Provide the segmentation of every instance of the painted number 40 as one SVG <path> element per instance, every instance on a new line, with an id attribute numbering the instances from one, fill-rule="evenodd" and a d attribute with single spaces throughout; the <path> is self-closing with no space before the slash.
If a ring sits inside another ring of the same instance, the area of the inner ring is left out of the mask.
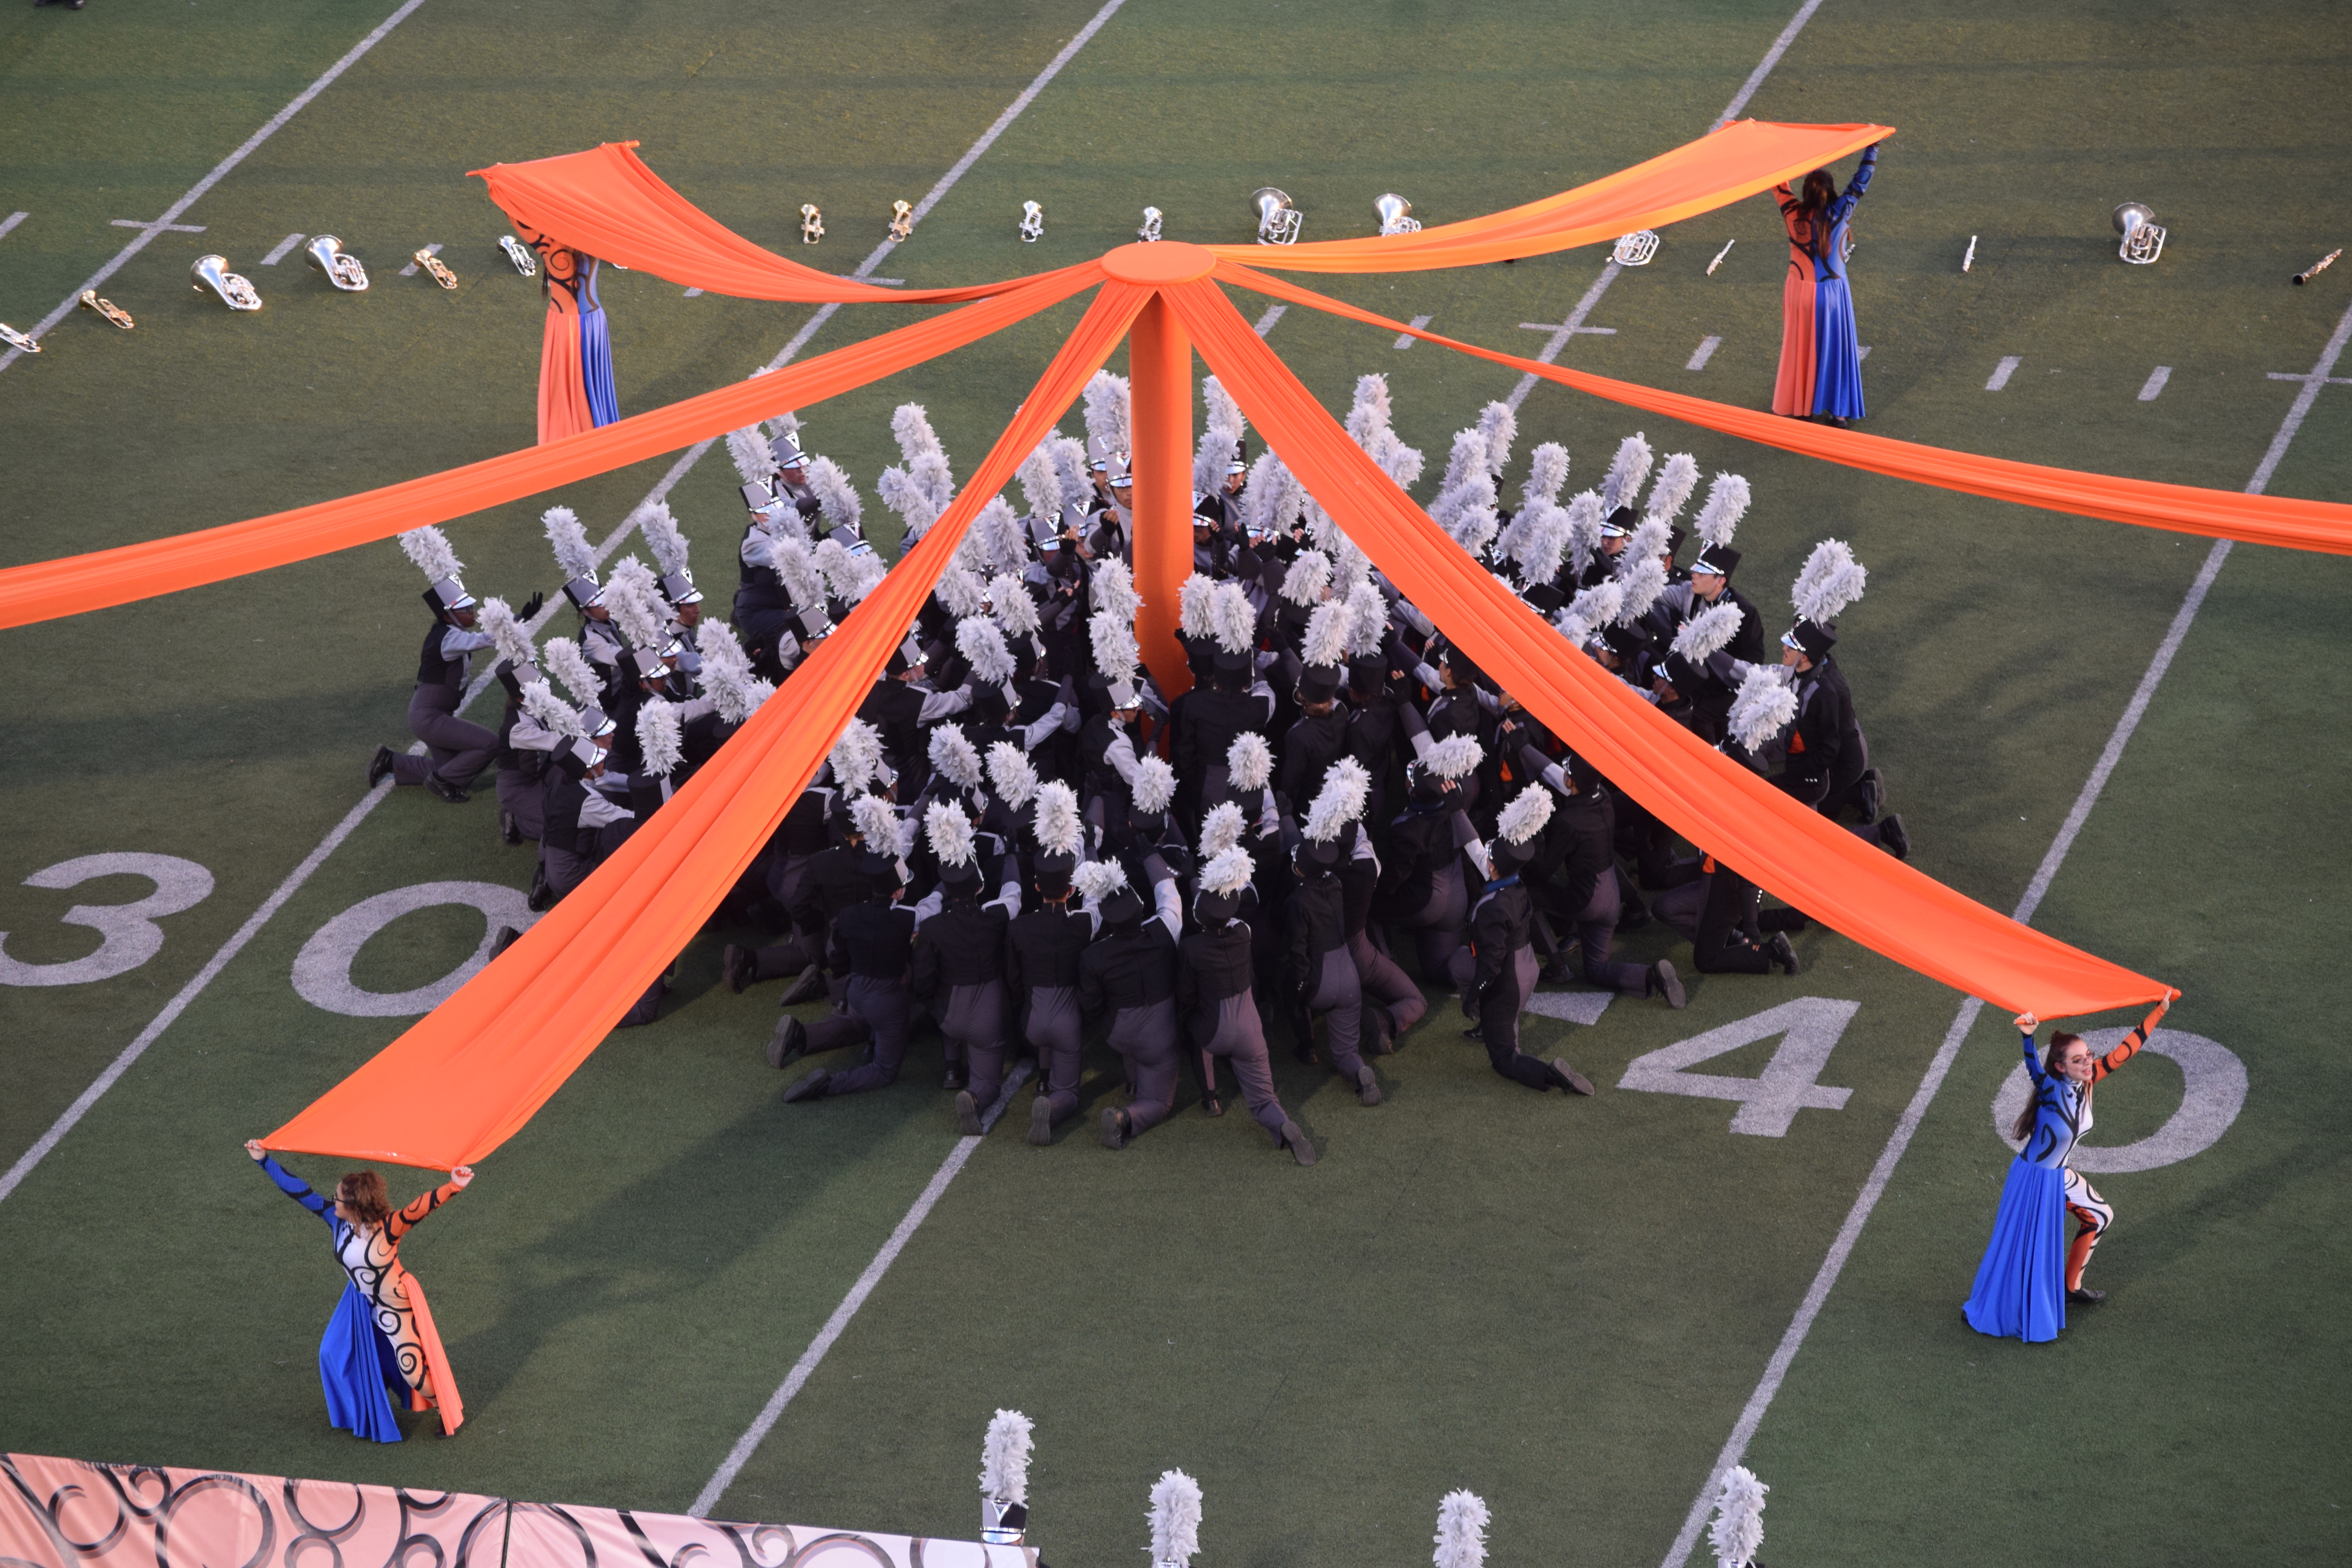
<path id="1" fill-rule="evenodd" d="M 1740 1104 L 1729 1128 L 1734 1133 L 1785 1137 L 1801 1110 L 1842 1110 L 1850 1099 L 1851 1089 L 1825 1087 L 1816 1081 L 1860 1004 L 1853 1001 L 1810 997 L 1794 1000 L 1634 1058 L 1619 1082 L 1620 1089 L 1729 1100 Z M 1748 1045 L 1777 1037 L 1782 1039 L 1758 1078 L 1696 1073 L 1688 1069 Z"/>

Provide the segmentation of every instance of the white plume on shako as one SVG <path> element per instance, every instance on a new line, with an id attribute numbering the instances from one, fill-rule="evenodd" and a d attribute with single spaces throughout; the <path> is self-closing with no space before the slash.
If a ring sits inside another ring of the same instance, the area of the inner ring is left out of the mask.
<path id="1" fill-rule="evenodd" d="M 1094 604 L 1097 611 L 1108 613 L 1131 625 L 1142 603 L 1134 587 L 1131 572 L 1124 562 L 1113 557 L 1097 563 L 1091 583 Z"/>
<path id="2" fill-rule="evenodd" d="M 1758 752 L 1795 719 L 1800 702 L 1795 690 L 1782 678 L 1780 666 L 1750 666 L 1726 716 L 1729 738 L 1751 753 Z"/>
<path id="3" fill-rule="evenodd" d="M 1361 763 L 1351 757 L 1340 757 L 1328 767 L 1323 784 L 1311 805 L 1302 831 L 1307 838 L 1322 844 L 1335 840 L 1348 825 L 1360 818 L 1369 798 L 1370 775 Z"/>
<path id="4" fill-rule="evenodd" d="M 1745 477 L 1726 471 L 1717 473 L 1693 528 L 1701 540 L 1709 544 L 1728 544 L 1750 503 L 1750 487 Z"/>
<path id="5" fill-rule="evenodd" d="M 1202 1493 L 1197 1480 L 1179 1469 L 1165 1471 L 1151 1489 L 1149 1518 L 1151 1538 L 1150 1549 L 1155 1568 L 1181 1568 L 1199 1551 L 1198 1533 L 1202 1517 Z"/>
<path id="6" fill-rule="evenodd" d="M 1274 762 L 1270 745 L 1264 737 L 1253 731 L 1244 731 L 1234 738 L 1228 747 L 1227 765 L 1230 781 L 1237 791 L 1248 792 L 1263 788 L 1271 778 Z"/>
<path id="7" fill-rule="evenodd" d="M 1740 605 L 1723 601 L 1700 612 L 1680 628 L 1671 645 L 1671 652 L 1696 665 L 1728 646 L 1738 632 L 1744 617 Z"/>
<path id="8" fill-rule="evenodd" d="M 1799 616 L 1823 626 L 1864 595 L 1868 574 L 1844 542 L 1831 538 L 1821 542 L 1811 552 L 1792 585 L 1791 601 Z"/>
<path id="9" fill-rule="evenodd" d="M 584 527 L 572 509 L 561 505 L 549 508 L 542 514 L 542 526 L 559 569 L 567 580 L 586 577 L 593 580 L 598 570 L 595 553 L 586 536 Z"/>
<path id="10" fill-rule="evenodd" d="M 1039 784 L 1034 833 L 1039 847 L 1045 852 L 1076 856 L 1082 843 L 1082 821 L 1075 790 L 1064 782 L 1049 780 Z"/>
<path id="11" fill-rule="evenodd" d="M 1236 847 L 1229 846 L 1213 854 L 1203 867 L 1198 877 L 1198 889 L 1202 892 L 1220 897 L 1227 897 L 1236 894 L 1248 885 L 1254 873 L 1254 863 L 1247 852 Z"/>
<path id="12" fill-rule="evenodd" d="M 584 707 L 595 705 L 602 695 L 603 684 L 576 642 L 569 638 L 551 638 L 543 650 L 545 668 L 565 688 L 575 702 Z"/>
<path id="13" fill-rule="evenodd" d="M 1199 838 L 1199 852 L 1205 857 L 1213 857 L 1239 846 L 1246 826 L 1246 820 L 1241 806 L 1234 801 L 1220 802 L 1207 813 L 1203 819 Z"/>
<path id="14" fill-rule="evenodd" d="M 880 730 L 867 721 L 852 717 L 828 755 L 836 785 L 848 792 L 859 792 L 880 774 L 883 764 Z"/>
<path id="15" fill-rule="evenodd" d="M 1002 687 L 1014 679 L 1015 665 L 1002 631 L 993 621 L 977 614 L 957 624 L 956 643 L 958 652 L 971 666 L 974 679 L 987 685 Z"/>
<path id="16" fill-rule="evenodd" d="M 554 695 L 550 684 L 544 680 L 531 680 L 521 683 L 521 705 L 526 715 L 541 728 L 560 736 L 583 736 L 586 731 L 578 710 Z"/>
<path id="17" fill-rule="evenodd" d="M 1696 459 L 1687 453 L 1675 453 L 1667 458 L 1652 489 L 1645 510 L 1645 519 L 1656 519 L 1670 525 L 1685 508 L 1695 492 L 1700 475 Z"/>
<path id="18" fill-rule="evenodd" d="M 677 707 L 666 700 L 654 697 L 640 709 L 635 729 L 646 773 L 656 777 L 667 778 L 682 763 L 682 725 Z"/>
<path id="19" fill-rule="evenodd" d="M 1549 787 L 1538 784 L 1527 785 L 1497 814 L 1496 837 L 1514 846 L 1526 846 L 1549 824 L 1554 811 L 1554 798 Z"/>
<path id="20" fill-rule="evenodd" d="M 1572 571 L 1580 577 L 1599 550 L 1605 511 L 1597 490 L 1584 490 L 1572 497 L 1566 508 L 1569 533 L 1570 563 Z"/>
<path id="21" fill-rule="evenodd" d="M 654 555 L 660 573 L 665 576 L 687 570 L 688 563 L 688 545 L 667 501 L 655 500 L 642 504 L 631 513 L 627 522 L 635 526 Z"/>
<path id="22" fill-rule="evenodd" d="M 1211 634 L 1223 650 L 1233 655 L 1245 655 L 1255 649 L 1258 614 L 1242 587 L 1235 583 L 1218 583 L 1209 597 L 1208 615 Z"/>
<path id="23" fill-rule="evenodd" d="M 1309 667 L 1336 666 L 1344 662 L 1348 655 L 1349 637 L 1352 623 L 1348 605 L 1341 601 L 1326 601 L 1314 610 L 1301 642 L 1301 662 Z"/>
<path id="24" fill-rule="evenodd" d="M 1305 606 L 1319 603 L 1333 579 L 1330 560 L 1318 550 L 1302 551 L 1286 570 L 1280 590 L 1281 596 L 1293 604 Z"/>
<path id="25" fill-rule="evenodd" d="M 1426 771 L 1438 778 L 1458 780 L 1475 771 L 1485 760 L 1485 750 L 1475 736 L 1457 734 L 1434 742 L 1420 760 Z"/>
<path id="26" fill-rule="evenodd" d="M 1073 885 L 1081 897 L 1090 905 L 1097 905 L 1129 885 L 1125 871 L 1117 861 L 1090 860 L 1077 866 L 1073 875 Z"/>
<path id="27" fill-rule="evenodd" d="M 1624 599 L 1624 585 L 1612 578 L 1580 592 L 1555 617 L 1555 626 L 1572 641 L 1581 645 L 1603 627 L 1616 622 Z"/>
<path id="28" fill-rule="evenodd" d="M 1036 794 L 1040 786 L 1039 777 L 1028 756 L 1019 746 L 1008 740 L 992 742 L 986 756 L 988 777 L 993 792 L 1009 805 L 1017 809 L 1026 805 Z"/>
<path id="29" fill-rule="evenodd" d="M 982 1494 L 1006 1503 L 1027 1504 L 1028 1470 L 1032 1457 L 1034 1423 L 1020 1411 L 999 1409 L 995 1412 L 985 1435 L 979 1486 Z"/>
<path id="30" fill-rule="evenodd" d="M 529 633 L 503 598 L 493 596 L 480 600 L 478 607 L 480 627 L 491 638 L 499 657 L 514 666 L 517 672 L 530 668 L 537 662 L 537 653 Z"/>
<path id="31" fill-rule="evenodd" d="M 896 808 L 884 796 L 864 794 L 852 800 L 850 808 L 853 824 L 869 851 L 887 855 L 898 854 L 899 819 Z"/>
<path id="32" fill-rule="evenodd" d="M 977 789 L 983 783 L 983 764 L 979 752 L 958 724 L 941 723 L 935 727 L 929 739 L 929 756 L 932 767 L 961 789 Z"/>
<path id="33" fill-rule="evenodd" d="M 1601 500 L 1604 517 L 1621 508 L 1632 506 L 1647 479 L 1654 460 L 1653 449 L 1642 433 L 1636 432 L 1622 440 L 1601 487 Z"/>
<path id="34" fill-rule="evenodd" d="M 1215 580 L 1197 571 L 1188 575 L 1179 586 L 1179 629 L 1186 638 L 1196 640 L 1213 637 L 1211 607 L 1216 586 Z"/>
<path id="35" fill-rule="evenodd" d="M 1165 811 L 1173 798 L 1176 784 L 1173 769 L 1166 761 L 1155 755 L 1147 754 L 1139 760 L 1130 789 L 1136 809 L 1146 814 Z"/>
<path id="36" fill-rule="evenodd" d="M 1433 1562 L 1435 1568 L 1481 1568 L 1487 1552 L 1484 1533 L 1491 1517 L 1484 1500 L 1466 1489 L 1455 1489 L 1441 1498 Z"/>
<path id="37" fill-rule="evenodd" d="M 992 576 L 988 582 L 988 595 L 992 614 L 1009 637 L 1030 637 L 1037 633 L 1041 626 L 1034 603 L 1017 576 L 1008 574 Z"/>
<path id="38" fill-rule="evenodd" d="M 971 822 L 961 805 L 953 802 L 934 800 L 927 808 L 924 824 L 925 833 L 933 853 L 942 866 L 959 867 L 972 863 L 976 856 L 976 844 Z"/>

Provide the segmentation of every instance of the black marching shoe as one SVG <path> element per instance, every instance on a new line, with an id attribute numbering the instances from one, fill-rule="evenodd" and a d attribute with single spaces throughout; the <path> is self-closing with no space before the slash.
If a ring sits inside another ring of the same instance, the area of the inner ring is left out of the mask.
<path id="1" fill-rule="evenodd" d="M 816 1069 L 798 1080 L 785 1090 L 782 1100 L 787 1103 L 822 1098 L 825 1093 L 831 1075 L 824 1069 Z"/>
<path id="2" fill-rule="evenodd" d="M 512 926 L 500 926 L 492 939 L 489 955 L 493 961 L 499 956 L 520 938 L 520 931 Z"/>
<path id="3" fill-rule="evenodd" d="M 1475 1042 L 1483 1042 L 1483 1024 L 1474 1024 L 1461 1031 L 1463 1038 Z"/>
<path id="4" fill-rule="evenodd" d="M 1286 1119 L 1277 1136 L 1279 1144 L 1288 1149 L 1299 1166 L 1311 1166 L 1316 1163 L 1317 1155 L 1312 1142 L 1296 1122 Z"/>
<path id="5" fill-rule="evenodd" d="M 1385 1005 L 1369 1001 L 1363 1006 L 1363 1025 L 1364 1054 L 1375 1056 L 1393 1054 L 1397 1048 L 1394 1020 Z"/>
<path id="6" fill-rule="evenodd" d="M 968 1089 L 959 1091 L 954 1099 L 959 1132 L 963 1136 L 971 1137 L 982 1136 L 983 1131 L 981 1111 L 973 1096 Z"/>
<path id="7" fill-rule="evenodd" d="M 750 950 L 736 944 L 727 944 L 722 948 L 721 960 L 722 980 L 730 993 L 740 994 L 753 981 L 756 964 Z"/>
<path id="8" fill-rule="evenodd" d="M 818 999 L 826 994 L 826 980 L 823 966 L 811 963 L 786 990 L 780 1004 L 787 1006 Z"/>
<path id="9" fill-rule="evenodd" d="M 1595 1090 L 1591 1081 L 1570 1067 L 1565 1058 L 1555 1058 L 1548 1065 L 1553 1084 L 1568 1092 L 1589 1097 L 1594 1094 Z"/>
<path id="10" fill-rule="evenodd" d="M 779 1022 L 767 1047 L 767 1058 L 772 1068 L 781 1070 L 806 1051 L 808 1041 L 806 1026 L 796 1017 L 787 1014 Z"/>
<path id="11" fill-rule="evenodd" d="M 1876 822 L 1885 810 L 1887 795 L 1883 775 L 1879 770 L 1874 767 L 1864 770 L 1859 781 L 1863 793 L 1862 825 L 1867 826 Z"/>
<path id="12" fill-rule="evenodd" d="M 1052 1107 L 1048 1095 L 1041 1092 L 1033 1100 L 1027 1140 L 1030 1144 L 1042 1147 L 1051 1145 L 1053 1126 Z"/>
<path id="13" fill-rule="evenodd" d="M 1360 1103 L 1366 1107 L 1376 1107 L 1381 1103 L 1381 1092 L 1378 1085 L 1374 1072 L 1369 1064 L 1360 1064 L 1356 1076 Z"/>
<path id="14" fill-rule="evenodd" d="M 1686 992 L 1671 962 L 1661 960 L 1652 966 L 1649 980 L 1649 995 L 1663 995 L 1670 1007 L 1678 1010 L 1686 1006 Z"/>
<path id="15" fill-rule="evenodd" d="M 1221 1097 L 1215 1090 L 1210 1090 L 1203 1094 L 1201 1103 L 1202 1111 L 1206 1116 L 1213 1118 L 1221 1117 L 1225 1109 Z"/>
<path id="16" fill-rule="evenodd" d="M 545 864 L 543 860 L 535 864 L 532 879 L 526 899 L 527 909 L 535 913 L 543 912 L 554 903 L 553 891 L 546 877 Z"/>
<path id="17" fill-rule="evenodd" d="M 366 775 L 368 788 L 373 789 L 394 772 L 394 754 L 390 747 L 380 744 L 375 750 L 368 764 Z"/>
<path id="18" fill-rule="evenodd" d="M 452 805 L 463 805 L 469 801 L 470 795 L 435 773 L 428 773 L 425 784 L 429 791 L 442 800 Z"/>
<path id="19" fill-rule="evenodd" d="M 1130 1122 L 1126 1110 L 1115 1108 L 1104 1110 L 1100 1121 L 1100 1139 L 1104 1148 L 1118 1150 L 1126 1147 L 1132 1134 Z"/>
<path id="20" fill-rule="evenodd" d="M 1769 963 L 1779 965 L 1790 975 L 1794 976 L 1800 968 L 1798 957 L 1785 932 L 1774 932 L 1766 950 Z"/>
<path id="21" fill-rule="evenodd" d="M 958 1060 L 951 1060 L 947 1063 L 941 1084 L 942 1089 L 950 1090 L 961 1090 L 967 1088 L 969 1081 L 969 1072 L 967 1063 Z"/>
<path id="22" fill-rule="evenodd" d="M 2101 1304 L 2105 1299 L 2105 1291 L 2084 1287 L 2078 1287 L 2068 1289 L 2066 1299 L 2070 1303 L 2087 1306 Z"/>
<path id="23" fill-rule="evenodd" d="M 1899 860 L 1907 860 L 1911 844 L 1900 815 L 1888 815 L 1878 825 L 1880 846 Z"/>
<path id="24" fill-rule="evenodd" d="M 518 820 L 511 812 L 502 809 L 499 813 L 499 830 L 502 842 L 509 846 L 519 846 L 524 841 Z"/>

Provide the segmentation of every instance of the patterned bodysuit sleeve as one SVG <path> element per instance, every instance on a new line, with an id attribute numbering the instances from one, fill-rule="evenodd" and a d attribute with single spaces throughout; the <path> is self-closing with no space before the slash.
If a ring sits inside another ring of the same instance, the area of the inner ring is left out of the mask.
<path id="1" fill-rule="evenodd" d="M 453 1183 L 446 1183 L 439 1187 L 421 1195 L 387 1217 L 384 1227 L 386 1237 L 396 1243 L 405 1232 L 461 1190 Z"/>
<path id="2" fill-rule="evenodd" d="M 278 1164 L 272 1156 L 265 1156 L 258 1163 L 260 1169 L 278 1188 L 309 1210 L 331 1225 L 334 1219 L 331 1204 Z"/>
<path id="3" fill-rule="evenodd" d="M 2094 1062 L 2091 1079 L 2095 1083 L 2120 1068 L 2136 1055 L 2144 1045 L 2165 1008 L 2161 1007 L 2153 1012 L 2108 1054 Z"/>

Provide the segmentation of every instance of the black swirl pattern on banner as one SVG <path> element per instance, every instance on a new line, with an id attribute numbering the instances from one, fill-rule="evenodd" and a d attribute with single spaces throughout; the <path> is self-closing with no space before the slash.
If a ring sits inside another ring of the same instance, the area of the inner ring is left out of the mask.
<path id="1" fill-rule="evenodd" d="M 511 1505 L 513 1512 L 518 1516 L 533 1511 L 543 1513 L 561 1521 L 567 1528 L 577 1543 L 582 1555 L 578 1568 L 596 1568 L 597 1556 L 593 1543 L 586 1529 L 568 1510 L 558 1505 L 530 1502 L 518 1502 Z M 553 1563 L 534 1562 L 532 1568 L 554 1568 Z"/>
<path id="2" fill-rule="evenodd" d="M 244 1477 L 226 1473 L 212 1473 L 193 1478 L 170 1492 L 155 1515 L 155 1552 L 158 1568 L 257 1568 L 270 1558 L 278 1532 L 276 1515 L 258 1489 Z M 240 1565 L 202 1562 L 179 1566 L 171 1563 L 170 1534 L 172 1519 L 191 1499 L 214 1490 L 226 1490 L 243 1498 L 253 1507 L 260 1523 L 260 1541 L 253 1554 Z"/>
<path id="3" fill-rule="evenodd" d="M 283 1568 L 299 1568 L 303 1548 L 315 1544 L 324 1547 L 333 1568 L 345 1568 L 341 1542 L 357 1531 L 363 1521 L 367 1510 L 366 1494 L 359 1485 L 347 1483 L 309 1482 L 289 1478 L 282 1482 L 285 1512 L 292 1528 L 284 1552 Z M 311 1521 L 302 1510 L 299 1489 L 307 1484 L 317 1487 L 348 1486 L 352 1498 L 350 1517 L 339 1526 L 321 1526 Z"/>
<path id="4" fill-rule="evenodd" d="M 787 1527 L 753 1523 L 719 1523 L 713 1526 L 736 1548 L 739 1568 L 782 1568 L 792 1560 L 795 1548 L 793 1534 Z M 782 1542 L 779 1553 L 772 1561 L 760 1556 L 761 1545 L 778 1541 Z"/>
<path id="5" fill-rule="evenodd" d="M 469 1568 L 471 1553 L 486 1527 L 494 1522 L 503 1527 L 508 1504 L 502 1500 L 488 1500 L 461 1533 L 454 1563 L 446 1558 L 438 1538 L 414 1530 L 415 1522 L 434 1519 L 457 1508 L 465 1494 L 448 1493 L 432 1494 L 394 1488 L 400 1515 L 397 1540 L 382 1568 L 406 1568 L 412 1553 L 422 1553 L 435 1568 Z M 501 1528 L 501 1558 L 503 1554 L 503 1531 Z"/>
<path id="6" fill-rule="evenodd" d="M 690 1541 L 680 1546 L 675 1557 L 666 1559 L 637 1521 L 631 1510 L 615 1510 L 615 1514 L 625 1531 L 636 1542 L 649 1568 L 684 1568 L 698 1557 L 710 1554 L 711 1547 L 705 1542 Z"/>
<path id="7" fill-rule="evenodd" d="M 794 1552 L 787 1563 L 787 1568 L 799 1568 L 812 1557 L 829 1546 L 845 1545 L 869 1554 L 881 1568 L 896 1568 L 895 1561 L 887 1550 L 863 1536 L 851 1532 L 834 1532 L 816 1537 Z M 913 1568 L 920 1568 L 919 1543 L 913 1558 Z"/>

